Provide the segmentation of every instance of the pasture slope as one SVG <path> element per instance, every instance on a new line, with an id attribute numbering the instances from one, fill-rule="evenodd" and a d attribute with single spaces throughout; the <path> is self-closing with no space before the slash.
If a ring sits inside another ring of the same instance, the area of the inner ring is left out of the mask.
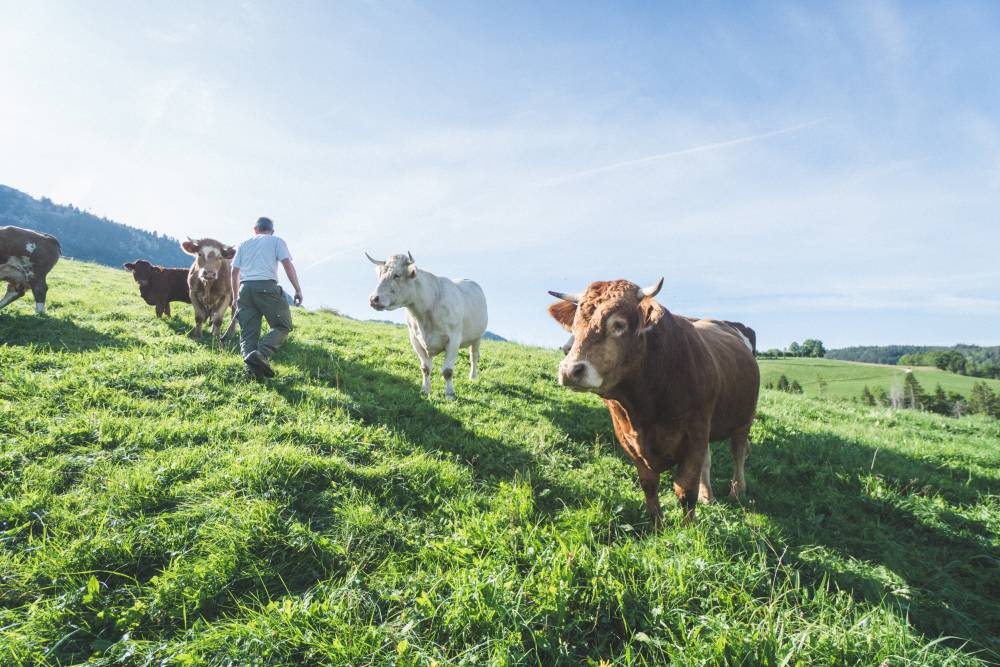
<path id="1" fill-rule="evenodd" d="M 879 387 L 890 390 L 894 383 L 901 384 L 907 371 L 913 372 L 926 393 L 931 393 L 939 383 L 946 392 L 958 392 L 968 398 L 972 387 L 976 382 L 986 382 L 995 392 L 1000 393 L 1000 380 L 964 376 L 931 367 L 893 366 L 817 358 L 781 358 L 777 359 L 759 359 L 762 384 L 776 383 L 783 373 L 789 381 L 797 380 L 803 388 L 805 394 L 825 398 L 850 399 L 859 398 L 866 384 L 873 393 Z"/>
<path id="2" fill-rule="evenodd" d="M 662 532 L 650 530 L 632 466 L 619 454 L 605 409 L 595 397 L 568 393 L 553 381 L 558 352 L 485 342 L 479 383 L 457 382 L 458 402 L 444 402 L 439 378 L 432 399 L 419 397 L 417 368 L 402 329 L 296 311 L 296 329 L 276 365 L 281 377 L 263 386 L 245 378 L 239 356 L 185 336 L 192 324 L 191 307 L 177 307 L 175 319 L 157 322 L 127 273 L 64 260 L 53 271 L 49 316 L 36 317 L 23 300 L 0 315 L 0 665 L 518 664 L 955 665 L 1000 661 L 1000 422 L 975 418 L 956 420 L 764 392 L 748 465 L 749 498 L 699 509 L 700 523 L 683 528 L 673 500 Z M 732 459 L 720 445 L 715 458 L 715 492 L 723 497 Z"/>

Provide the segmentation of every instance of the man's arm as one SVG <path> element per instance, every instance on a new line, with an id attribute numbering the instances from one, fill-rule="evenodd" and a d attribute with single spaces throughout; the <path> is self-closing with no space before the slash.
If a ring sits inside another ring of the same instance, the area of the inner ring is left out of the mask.
<path id="1" fill-rule="evenodd" d="M 235 311 L 239 290 L 239 281 L 240 269 L 237 267 L 232 267 L 231 272 L 232 305 L 232 307 Z"/>
<path id="2" fill-rule="evenodd" d="M 285 259 L 280 261 L 284 268 L 285 272 L 295 291 L 294 298 L 295 305 L 301 305 L 303 300 L 302 292 L 298 280 L 296 271 L 291 259 Z"/>

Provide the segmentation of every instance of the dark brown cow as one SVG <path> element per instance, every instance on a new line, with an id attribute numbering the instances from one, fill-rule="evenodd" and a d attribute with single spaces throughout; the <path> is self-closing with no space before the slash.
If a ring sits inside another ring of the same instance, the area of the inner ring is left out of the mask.
<path id="1" fill-rule="evenodd" d="M 755 413 L 759 387 L 759 370 L 749 342 L 731 326 L 719 322 L 674 316 L 653 299 L 662 285 L 662 279 L 656 287 L 643 289 L 625 280 L 592 283 L 581 296 L 550 293 L 564 300 L 549 307 L 550 315 L 575 335 L 572 346 L 559 368 L 559 383 L 574 390 L 594 392 L 602 397 L 611 414 L 617 438 L 636 467 L 649 511 L 657 525 L 663 517 L 658 495 L 661 472 L 676 465 L 674 490 L 682 505 L 686 522 L 694 521 L 696 501 L 712 502 L 709 442 L 729 437 L 736 465 L 730 493 L 736 497 L 745 490 L 744 463 L 749 444 L 748 435 Z"/>
<path id="2" fill-rule="evenodd" d="M 155 306 L 157 317 L 171 316 L 170 303 L 174 301 L 178 302 L 191 303 L 188 281 L 189 270 L 184 268 L 167 268 L 152 264 L 145 260 L 136 260 L 132 262 L 126 263 L 122 266 L 132 274 L 135 281 L 139 286 L 140 294 L 147 304 Z"/>
<path id="3" fill-rule="evenodd" d="M 203 322 L 212 321 L 212 335 L 219 336 L 225 312 L 233 302 L 230 260 L 234 257 L 236 249 L 213 239 L 205 239 L 195 240 L 189 239 L 181 243 L 182 250 L 196 257 L 188 273 L 188 284 L 190 299 L 194 309 L 196 324 L 194 336 L 201 337 Z"/>
<path id="4" fill-rule="evenodd" d="M 24 295 L 29 287 L 32 291 L 36 306 L 36 313 L 44 313 L 47 288 L 46 276 L 57 262 L 61 253 L 60 243 L 55 237 L 35 231 L 12 226 L 0 227 L 0 281 L 7 281 L 7 290 L 0 302 L 0 309 Z"/>

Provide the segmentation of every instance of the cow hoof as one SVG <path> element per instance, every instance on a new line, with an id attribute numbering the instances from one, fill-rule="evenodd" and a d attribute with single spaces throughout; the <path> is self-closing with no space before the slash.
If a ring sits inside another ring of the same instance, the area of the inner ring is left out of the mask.
<path id="1" fill-rule="evenodd" d="M 446 393 L 445 395 L 445 399 L 452 401 L 457 399 L 455 398 L 457 398 L 455 393 Z"/>
<path id="2" fill-rule="evenodd" d="M 737 499 L 739 499 L 746 490 L 746 484 L 742 483 L 732 482 L 731 485 L 730 497 Z"/>
<path id="3" fill-rule="evenodd" d="M 712 496 L 699 495 L 698 502 L 705 505 L 713 504 L 715 502 L 715 498 Z"/>

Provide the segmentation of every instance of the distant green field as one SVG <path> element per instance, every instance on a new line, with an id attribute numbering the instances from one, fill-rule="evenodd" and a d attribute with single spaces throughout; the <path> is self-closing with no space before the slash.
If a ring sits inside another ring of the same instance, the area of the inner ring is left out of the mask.
<path id="1" fill-rule="evenodd" d="M 961 419 L 764 391 L 751 435 L 747 495 L 738 502 L 724 498 L 733 461 L 727 445 L 714 446 L 713 479 L 720 503 L 698 508 L 698 523 L 684 527 L 668 483 L 662 493 L 667 520 L 660 531 L 651 527 L 633 466 L 616 446 L 607 410 L 596 396 L 571 393 L 554 381 L 560 352 L 506 343 L 484 342 L 480 380 L 466 380 L 467 356 L 459 357 L 456 401 L 444 401 L 439 375 L 431 398 L 419 394 L 420 374 L 403 328 L 296 310 L 294 333 L 274 362 L 279 378 L 262 384 L 248 379 L 233 345 L 191 340 L 191 306 L 178 306 L 171 319 L 157 320 L 126 272 L 62 260 L 52 273 L 49 315 L 37 317 L 26 299 L 0 313 L 0 666 L 392 665 L 419 666 L 789 665 L 979 665 L 1000 660 L 1000 421 L 976 416 Z M 809 389 L 809 368 L 850 370 L 869 367 L 845 363 L 788 361 Z"/>
<path id="2" fill-rule="evenodd" d="M 907 368 L 827 359 L 788 358 L 784 359 L 759 359 L 762 384 L 776 383 L 783 373 L 790 381 L 797 380 L 802 386 L 805 394 L 832 398 L 859 398 L 865 384 L 873 391 L 880 386 L 889 391 L 894 381 L 901 382 Z M 959 375 L 927 367 L 916 367 L 911 369 L 926 392 L 932 392 L 939 383 L 945 391 L 956 391 L 968 397 L 973 383 L 984 381 L 996 392 L 1000 392 L 1000 380 L 987 380 Z"/>

